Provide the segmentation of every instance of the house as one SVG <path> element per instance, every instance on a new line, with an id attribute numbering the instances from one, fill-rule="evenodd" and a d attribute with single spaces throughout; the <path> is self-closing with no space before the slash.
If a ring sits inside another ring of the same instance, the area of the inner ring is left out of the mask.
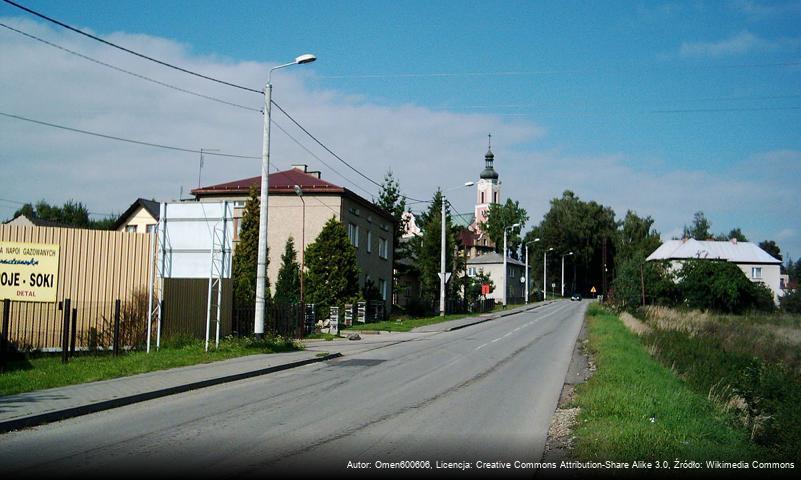
<path id="1" fill-rule="evenodd" d="M 342 222 L 346 228 L 351 242 L 356 249 L 358 265 L 360 269 L 359 284 L 362 289 L 367 282 L 372 282 L 378 290 L 385 305 L 385 312 L 390 312 L 393 272 L 393 234 L 397 220 L 390 214 L 368 200 L 345 188 L 322 179 L 320 171 L 309 171 L 307 165 L 294 165 L 291 169 L 270 174 L 269 179 L 268 239 L 269 253 L 268 277 L 271 287 L 275 286 L 285 245 L 290 236 L 294 239 L 299 259 L 302 263 L 305 246 L 314 241 L 331 216 Z M 261 177 L 252 177 L 198 188 L 191 191 L 197 201 L 204 202 L 234 201 L 234 246 L 235 250 L 245 204 L 252 187 L 260 191 Z M 297 195 L 295 186 L 300 188 L 302 195 Z"/>
<path id="2" fill-rule="evenodd" d="M 751 281 L 761 283 L 768 287 L 773 293 L 775 302 L 778 303 L 778 297 L 784 294 L 780 284 L 780 271 L 781 261 L 773 257 L 755 244 L 750 242 L 738 242 L 735 238 L 728 241 L 700 241 L 692 239 L 668 240 L 647 257 L 646 261 L 671 261 L 673 270 L 678 270 L 683 260 L 696 259 L 704 259 L 730 262 L 736 264 Z"/>
<path id="3" fill-rule="evenodd" d="M 122 213 L 112 226 L 111 230 L 133 233 L 149 233 L 155 231 L 157 225 L 159 221 L 160 203 L 153 200 L 148 200 L 139 198 L 132 203 L 124 213 Z"/>
<path id="4" fill-rule="evenodd" d="M 494 291 L 487 295 L 487 298 L 494 298 L 498 303 L 502 303 L 504 298 L 503 292 L 506 287 L 508 303 L 523 303 L 525 295 L 525 263 L 510 257 L 506 258 L 507 270 L 506 275 L 504 275 L 502 254 L 493 252 L 467 259 L 467 275 L 473 277 L 480 273 L 488 275 L 495 285 Z"/>
<path id="5" fill-rule="evenodd" d="M 70 225 L 58 222 L 28 216 L 24 214 L 21 214 L 16 217 L 3 223 L 6 225 L 15 226 L 25 226 L 46 227 L 69 228 L 79 228 L 72 225 Z"/>

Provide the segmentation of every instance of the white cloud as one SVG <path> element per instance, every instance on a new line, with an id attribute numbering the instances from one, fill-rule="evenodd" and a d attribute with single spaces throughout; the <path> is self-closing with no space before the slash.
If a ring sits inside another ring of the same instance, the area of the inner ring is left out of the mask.
<path id="1" fill-rule="evenodd" d="M 683 42 L 680 48 L 680 55 L 684 57 L 718 57 L 740 55 L 757 51 L 762 51 L 777 48 L 777 44 L 763 39 L 747 31 L 743 31 L 728 38 L 722 40 L 710 42 Z"/>

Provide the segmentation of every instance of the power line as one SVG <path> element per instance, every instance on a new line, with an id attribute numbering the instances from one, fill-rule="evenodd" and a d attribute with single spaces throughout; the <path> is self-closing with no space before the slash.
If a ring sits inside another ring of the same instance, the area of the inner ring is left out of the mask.
<path id="1" fill-rule="evenodd" d="M 30 9 L 11 0 L 2 0 L 13 6 L 40 18 L 87 37 L 112 47 L 136 56 L 156 63 L 194 76 L 225 85 L 254 93 L 263 94 L 262 91 L 225 81 L 189 70 L 154 58 L 108 41 L 66 24 L 62 22 Z"/>
<path id="2" fill-rule="evenodd" d="M 25 32 L 7 25 L 0 22 L 0 26 L 24 36 L 71 54 L 105 67 L 112 69 L 161 86 L 216 102 L 243 109 L 262 113 L 261 109 L 249 107 L 238 104 L 189 90 L 173 85 L 115 66 L 93 58 Z"/>
<path id="3" fill-rule="evenodd" d="M 185 152 L 200 154 L 200 150 L 178 147 L 124 138 L 85 130 L 65 126 L 29 118 L 4 112 L 0 112 L 1 115 L 6 117 L 42 125 L 83 134 L 95 136 L 108 139 L 147 146 Z M 203 151 L 202 153 L 206 155 L 210 155 L 233 158 L 248 159 L 260 159 L 263 157 L 257 156 L 251 156 L 211 152 Z"/>

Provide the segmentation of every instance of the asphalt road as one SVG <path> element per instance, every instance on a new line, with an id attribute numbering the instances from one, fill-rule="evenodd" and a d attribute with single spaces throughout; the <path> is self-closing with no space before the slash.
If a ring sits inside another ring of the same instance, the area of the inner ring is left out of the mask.
<path id="1" fill-rule="evenodd" d="M 280 373 L 181 394 L 0 436 L 0 469 L 6 478 L 57 475 L 152 478 L 169 475 L 260 477 L 275 473 L 335 473 L 365 471 L 347 469 L 348 462 L 369 464 L 371 473 L 376 473 L 375 461 L 429 461 L 430 468 L 418 473 L 459 473 L 459 466 L 437 470 L 437 462 L 469 462 L 472 471 L 478 470 L 477 462 L 537 462 L 541 457 L 549 423 L 554 411 L 587 303 L 567 301 L 451 332 L 416 334 L 411 340 Z M 486 473 L 503 472 L 531 476 L 533 469 L 481 470 Z"/>

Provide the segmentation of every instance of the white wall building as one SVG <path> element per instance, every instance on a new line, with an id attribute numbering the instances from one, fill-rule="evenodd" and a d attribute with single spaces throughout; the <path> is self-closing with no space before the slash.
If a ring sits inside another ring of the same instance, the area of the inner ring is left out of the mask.
<path id="1" fill-rule="evenodd" d="M 649 261 L 670 260 L 674 270 L 679 270 L 682 260 L 697 259 L 722 260 L 736 264 L 752 282 L 762 283 L 774 293 L 774 300 L 778 305 L 778 297 L 784 294 L 780 284 L 780 273 L 781 261 L 773 257 L 755 244 L 750 242 L 738 242 L 735 238 L 728 241 L 700 241 L 692 239 L 666 241 L 645 260 Z"/>

